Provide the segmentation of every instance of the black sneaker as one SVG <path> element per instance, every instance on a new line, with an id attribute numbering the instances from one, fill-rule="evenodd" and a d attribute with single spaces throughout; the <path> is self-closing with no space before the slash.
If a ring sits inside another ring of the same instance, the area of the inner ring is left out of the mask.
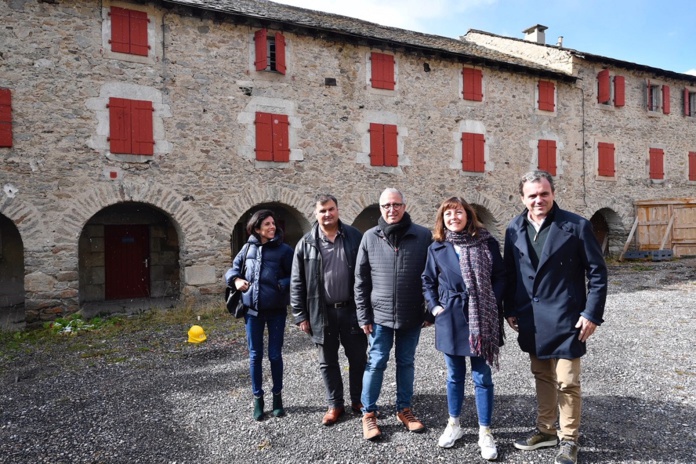
<path id="1" fill-rule="evenodd" d="M 556 456 L 554 463 L 557 464 L 576 464 L 579 447 L 575 442 L 567 440 L 562 440 L 559 447 L 559 451 Z"/>
<path id="2" fill-rule="evenodd" d="M 514 445 L 517 449 L 524 450 L 535 450 L 539 448 L 550 447 L 556 446 L 558 442 L 558 438 L 556 435 L 546 434 L 538 430 L 536 430 L 531 436 L 515 441 Z"/>

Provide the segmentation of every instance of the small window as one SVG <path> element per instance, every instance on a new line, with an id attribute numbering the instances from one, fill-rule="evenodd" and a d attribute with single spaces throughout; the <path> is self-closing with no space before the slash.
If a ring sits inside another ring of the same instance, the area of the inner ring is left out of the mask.
<path id="1" fill-rule="evenodd" d="M 696 117 L 696 92 L 692 91 L 688 88 L 685 88 L 683 95 L 683 104 L 684 116 L 691 117 Z"/>
<path id="2" fill-rule="evenodd" d="M 540 80 L 537 87 L 538 93 L 538 109 L 544 111 L 548 111 L 552 112 L 555 111 L 555 83 L 548 81 Z"/>
<path id="3" fill-rule="evenodd" d="M 398 166 L 398 131 L 396 125 L 370 123 L 370 164 L 373 166 L 381 166 L 394 167 Z"/>
<path id="4" fill-rule="evenodd" d="M 624 76 L 611 76 L 609 69 L 604 69 L 597 74 L 598 103 L 606 105 L 611 105 L 613 100 L 614 107 L 621 107 L 625 106 L 625 80 Z"/>
<path id="5" fill-rule="evenodd" d="M 654 148 L 650 148 L 649 153 L 649 173 L 650 179 L 659 180 L 664 179 L 664 153 L 663 149 Z"/>
<path id="6" fill-rule="evenodd" d="M 110 131 L 109 140 L 111 153 L 117 154 L 154 155 L 153 116 L 153 105 L 151 101 L 133 100 L 111 97 L 108 105 L 109 111 Z"/>
<path id="7" fill-rule="evenodd" d="M 382 53 L 372 52 L 370 57 L 371 63 L 371 84 L 373 88 L 390 90 L 394 90 L 395 86 L 395 65 L 394 56 Z"/>
<path id="8" fill-rule="evenodd" d="M 670 101 L 669 103 L 670 91 L 669 86 L 652 83 L 648 80 L 646 84 L 646 107 L 649 112 L 657 112 L 661 110 L 665 114 L 669 114 L 670 110 Z"/>
<path id="9" fill-rule="evenodd" d="M 468 68 L 463 68 L 462 74 L 463 76 L 463 99 L 471 101 L 482 101 L 483 94 L 482 93 L 482 72 L 480 69 Z"/>
<path id="10" fill-rule="evenodd" d="M 605 177 L 615 177 L 615 148 L 613 143 L 606 143 L 600 142 L 598 145 L 598 175 Z"/>
<path id="11" fill-rule="evenodd" d="M 283 34 L 278 32 L 274 34 L 268 35 L 267 29 L 262 29 L 255 32 L 254 38 L 255 44 L 255 67 L 257 71 L 273 71 L 282 74 L 286 74 L 286 58 L 285 54 L 286 48 L 286 42 Z"/>
<path id="12" fill-rule="evenodd" d="M 287 115 L 276 114 L 257 112 L 255 119 L 256 147 L 256 161 L 284 162 L 289 162 L 290 149 L 289 146 L 289 120 Z"/>
<path id="13" fill-rule="evenodd" d="M 12 130 L 12 116 L 11 93 L 10 89 L 0 88 L 0 147 L 13 147 L 12 139 L 13 137 Z"/>
<path id="14" fill-rule="evenodd" d="M 149 20 L 146 12 L 132 10 L 116 7 L 111 7 L 110 11 L 111 21 L 111 51 L 116 52 L 144 56 L 148 56 L 150 47 L 148 43 L 148 26 Z"/>
<path id="15" fill-rule="evenodd" d="M 538 140 L 538 169 L 546 171 L 553 176 L 556 176 L 557 160 L 557 145 L 555 140 Z"/>
<path id="16" fill-rule="evenodd" d="M 468 172 L 484 172 L 485 164 L 485 140 L 483 134 L 471 133 L 462 133 L 462 170 Z"/>
<path id="17" fill-rule="evenodd" d="M 696 181 L 696 151 L 694 152 L 689 152 L 688 155 L 688 177 L 689 181 Z"/>

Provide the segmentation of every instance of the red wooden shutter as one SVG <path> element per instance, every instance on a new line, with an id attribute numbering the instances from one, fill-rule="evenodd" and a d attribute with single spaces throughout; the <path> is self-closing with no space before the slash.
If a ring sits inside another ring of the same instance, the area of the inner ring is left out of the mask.
<path id="1" fill-rule="evenodd" d="M 255 120 L 256 144 L 256 160 L 261 161 L 273 161 L 273 147 L 272 114 L 268 113 L 257 112 Z"/>
<path id="2" fill-rule="evenodd" d="M 696 181 L 696 152 L 689 152 L 688 157 L 688 177 L 689 181 Z"/>
<path id="3" fill-rule="evenodd" d="M 615 173 L 615 166 L 614 157 L 615 149 L 613 144 L 600 142 L 598 145 L 598 176 L 614 177 Z"/>
<path id="4" fill-rule="evenodd" d="M 285 39 L 283 33 L 277 32 L 275 36 L 276 71 L 284 75 L 286 72 L 286 55 L 285 57 L 286 50 L 286 46 Z"/>
<path id="5" fill-rule="evenodd" d="M 394 57 L 383 53 L 371 52 L 371 64 L 372 72 L 371 79 L 373 88 L 377 88 L 390 90 L 394 90 L 395 86 L 394 75 Z"/>
<path id="6" fill-rule="evenodd" d="M 385 162 L 384 155 L 385 151 L 384 136 L 384 125 L 380 124 L 370 123 L 370 164 L 373 166 L 384 166 Z"/>
<path id="7" fill-rule="evenodd" d="M 149 51 L 148 40 L 148 26 L 149 20 L 146 12 L 136 11 L 130 10 L 130 53 L 135 55 L 148 56 Z"/>
<path id="8" fill-rule="evenodd" d="M 539 110 L 548 111 L 555 111 L 555 104 L 554 100 L 555 94 L 555 86 L 553 82 L 540 80 L 538 83 L 538 95 L 539 93 L 538 106 Z"/>
<path id="9" fill-rule="evenodd" d="M 478 69 L 468 68 L 463 68 L 462 74 L 463 76 L 463 97 L 465 100 L 476 101 L 482 101 L 482 71 Z"/>
<path id="10" fill-rule="evenodd" d="M 132 154 L 132 147 L 131 110 L 131 100 L 113 97 L 109 99 L 109 111 L 110 131 L 109 140 L 111 153 L 120 154 Z"/>
<path id="11" fill-rule="evenodd" d="M 664 179 L 664 153 L 662 149 L 650 148 L 649 158 L 650 179 Z"/>
<path id="12" fill-rule="evenodd" d="M 398 131 L 396 125 L 384 125 L 384 166 L 398 166 Z"/>
<path id="13" fill-rule="evenodd" d="M 598 103 L 609 103 L 611 91 L 610 86 L 610 80 L 609 71 L 610 70 L 606 69 L 599 72 L 597 76 L 598 84 Z"/>
<path id="14" fill-rule="evenodd" d="M 11 94 L 10 89 L 0 88 L 0 147 L 12 147 L 12 117 Z"/>
<path id="15" fill-rule="evenodd" d="M 538 168 L 546 171 L 553 176 L 555 176 L 557 167 L 556 158 L 557 158 L 556 154 L 557 148 L 556 141 L 552 140 L 538 140 Z"/>
<path id="16" fill-rule="evenodd" d="M 670 87 L 666 85 L 662 85 L 662 91 L 663 113 L 665 114 L 670 114 Z"/>
<path id="17" fill-rule="evenodd" d="M 130 19 L 129 10 L 117 7 L 111 7 L 110 11 L 111 21 L 111 49 L 113 52 L 126 53 L 130 53 Z"/>
<path id="18" fill-rule="evenodd" d="M 273 143 L 273 161 L 278 162 L 289 162 L 289 156 L 290 152 L 289 145 L 289 120 L 287 115 L 273 115 L 272 131 Z"/>
<path id="19" fill-rule="evenodd" d="M 462 133 L 462 147 L 463 151 L 462 158 L 462 168 L 464 171 L 475 172 L 484 172 L 485 161 L 484 160 L 484 138 L 482 134 L 466 133 Z"/>
<path id="20" fill-rule="evenodd" d="M 132 116 L 132 153 L 139 155 L 154 155 L 153 119 L 153 106 L 151 101 L 132 100 L 131 102 Z"/>
<path id="21" fill-rule="evenodd" d="M 255 44 L 255 67 L 257 71 L 261 71 L 266 69 L 268 65 L 267 46 L 267 29 L 262 29 L 255 32 L 254 36 Z"/>
<path id="22" fill-rule="evenodd" d="M 621 107 L 625 106 L 625 80 L 624 76 L 614 76 L 614 107 Z"/>
<path id="23" fill-rule="evenodd" d="M 684 115 L 687 116 L 691 116 L 690 105 L 690 93 L 688 88 L 684 88 Z"/>

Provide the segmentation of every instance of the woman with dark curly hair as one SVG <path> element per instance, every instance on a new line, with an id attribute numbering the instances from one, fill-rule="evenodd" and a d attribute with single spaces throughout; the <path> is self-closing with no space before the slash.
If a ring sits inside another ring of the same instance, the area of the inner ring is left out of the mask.
<path id="1" fill-rule="evenodd" d="M 289 286 L 293 255 L 293 249 L 283 242 L 282 230 L 277 228 L 273 212 L 269 210 L 260 210 L 253 214 L 246 226 L 246 231 L 250 235 L 247 242 L 234 259 L 232 268 L 227 271 L 225 278 L 228 285 L 242 291 L 242 301 L 247 310 L 245 317 L 246 333 L 250 357 L 250 368 L 254 406 L 253 417 L 260 421 L 264 415 L 264 391 L 262 387 L 262 363 L 264 352 L 263 336 L 265 327 L 268 327 L 268 357 L 271 367 L 273 402 L 273 416 L 279 417 L 285 414 L 281 393 L 283 386 L 283 367 L 282 350 L 289 297 Z M 246 256 L 246 263 L 244 275 L 240 273 Z"/>

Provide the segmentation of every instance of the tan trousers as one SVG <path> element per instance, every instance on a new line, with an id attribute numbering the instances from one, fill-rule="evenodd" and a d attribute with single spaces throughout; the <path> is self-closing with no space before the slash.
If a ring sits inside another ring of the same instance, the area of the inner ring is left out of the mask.
<path id="1" fill-rule="evenodd" d="M 580 374 L 581 369 L 580 358 L 572 359 L 539 359 L 530 354 L 531 364 L 531 371 L 535 378 L 538 409 L 537 410 L 537 428 L 543 433 L 557 435 L 562 440 L 578 442 L 582 401 L 581 399 Z M 558 433 L 555 423 L 558 418 L 561 433 Z"/>

